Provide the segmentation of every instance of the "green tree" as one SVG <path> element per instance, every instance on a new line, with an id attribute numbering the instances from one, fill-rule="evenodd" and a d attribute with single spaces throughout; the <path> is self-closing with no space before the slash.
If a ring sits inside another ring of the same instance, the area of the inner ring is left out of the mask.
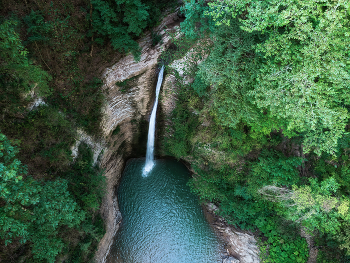
<path id="1" fill-rule="evenodd" d="M 271 151 L 263 150 L 259 158 L 259 162 L 255 163 L 252 168 L 252 173 L 250 177 L 252 181 L 256 180 L 256 184 L 250 184 L 256 186 L 258 185 L 269 184 L 288 186 L 295 185 L 299 183 L 300 179 L 298 170 L 296 168 L 303 164 L 303 159 L 299 157 L 291 157 L 287 158 L 282 154 L 276 151 L 272 150 Z"/>
<path id="2" fill-rule="evenodd" d="M 10 76 L 15 79 L 19 79 L 21 83 L 19 91 L 23 93 L 28 91 L 33 88 L 36 88 L 36 93 L 41 96 L 46 96 L 50 94 L 51 90 L 48 85 L 48 81 L 51 79 L 50 75 L 39 67 L 34 64 L 27 58 L 28 52 L 23 46 L 18 33 L 16 31 L 16 26 L 18 22 L 14 20 L 4 20 L 0 25 L 0 74 Z M 4 89 L 7 87 L 0 87 Z"/>
<path id="3" fill-rule="evenodd" d="M 0 134 L 0 200 L 5 203 L 0 209 L 0 237 L 5 240 L 6 244 L 12 241 L 13 238 L 20 237 L 22 244 L 30 240 L 34 257 L 38 259 L 45 259 L 50 262 L 54 262 L 57 254 L 61 251 L 64 246 L 63 242 L 57 237 L 60 226 L 74 227 L 80 224 L 85 218 L 85 213 L 81 210 L 68 192 L 68 185 L 66 180 L 60 179 L 50 182 L 42 182 L 35 180 L 28 175 L 24 180 L 23 177 L 27 173 L 26 169 L 15 156 L 18 152 L 18 149 L 12 145 L 5 135 Z"/>
<path id="4" fill-rule="evenodd" d="M 29 43 L 38 41 L 38 42 L 42 41 L 44 42 L 48 41 L 50 37 L 49 38 L 48 34 L 51 33 L 54 27 L 52 23 L 45 21 L 43 14 L 39 11 L 36 12 L 32 10 L 30 14 L 27 16 L 23 18 L 23 19 L 25 23 L 28 27 L 27 29 L 27 33 L 29 36 L 27 40 Z"/>
<path id="5" fill-rule="evenodd" d="M 303 136 L 304 152 L 315 151 L 319 156 L 322 152 L 335 153 L 338 140 L 343 136 L 348 118 L 349 94 L 348 90 L 350 78 L 349 71 L 349 53 L 350 35 L 348 14 L 350 6 L 347 1 L 298 1 L 294 0 L 282 1 L 272 0 L 263 2 L 246 0 L 228 1 L 213 1 L 206 6 L 202 2 L 196 3 L 192 1 L 186 4 L 185 9 L 192 15 L 183 28 L 187 34 L 193 34 L 193 26 L 190 31 L 191 18 L 200 16 L 193 16 L 193 10 L 197 10 L 207 16 L 210 21 L 216 22 L 216 28 L 211 33 L 211 37 L 215 42 L 215 48 L 201 68 L 201 78 L 213 87 L 214 110 L 224 124 L 234 126 L 241 119 L 250 125 L 256 132 L 269 133 L 273 129 L 282 128 L 285 136 L 292 137 L 298 135 Z M 203 5 L 201 9 L 193 7 L 197 5 Z"/>
<path id="6" fill-rule="evenodd" d="M 94 40 L 98 43 L 103 43 L 103 38 L 109 38 L 113 47 L 120 52 L 132 52 L 136 59 L 140 59 L 140 48 L 134 38 L 140 36 L 148 26 L 158 21 L 161 9 L 165 6 L 161 1 L 121 0 L 91 0 L 92 7 L 93 7 L 91 19 L 94 33 L 95 31 L 99 36 Z M 152 15 L 150 15 L 150 11 L 152 11 Z"/>
<path id="7" fill-rule="evenodd" d="M 333 235 L 336 235 L 338 231 L 340 231 L 342 223 L 345 222 L 349 223 L 350 218 L 349 213 L 349 199 L 344 196 L 336 196 L 339 185 L 334 178 L 331 177 L 319 183 L 316 179 L 309 179 L 310 185 L 295 186 L 290 190 L 270 185 L 260 189 L 259 192 L 270 200 L 276 202 L 280 202 L 286 209 L 281 211 L 287 219 L 300 223 L 306 227 L 310 231 L 316 230 Z"/>
<path id="8" fill-rule="evenodd" d="M 198 107 L 190 110 L 202 120 L 210 120 L 210 125 L 195 132 L 186 142 L 176 143 L 172 141 L 168 148 L 189 143 L 188 148 L 192 150 L 186 158 L 197 165 L 193 168 L 197 175 L 190 183 L 194 191 L 202 198 L 217 203 L 220 212 L 230 223 L 243 228 L 259 229 L 269 244 L 269 262 L 305 262 L 307 258 L 306 242 L 298 234 L 302 224 L 326 243 L 327 249 L 349 248 L 349 213 L 348 147 L 349 89 L 350 6 L 347 1 L 315 0 L 300 1 L 294 0 L 283 1 L 271 0 L 264 1 L 252 0 L 197 1 L 188 0 L 184 7 L 186 18 L 181 27 L 186 36 L 213 43 L 206 59 L 198 65 L 196 72 L 190 76 L 195 80 L 190 86 L 197 95 Z M 296 144 L 305 158 L 294 156 Z M 175 122 L 173 135 L 184 129 Z M 178 101 L 179 108 L 186 108 L 186 102 Z M 339 263 L 345 255 L 338 249 Z M 282 229 L 291 226 L 294 234 Z M 247 146 L 244 151 L 236 145 Z M 223 158 L 216 158 L 218 151 Z M 299 167 L 304 164 L 301 174 Z M 316 178 L 309 181 L 309 177 Z"/>

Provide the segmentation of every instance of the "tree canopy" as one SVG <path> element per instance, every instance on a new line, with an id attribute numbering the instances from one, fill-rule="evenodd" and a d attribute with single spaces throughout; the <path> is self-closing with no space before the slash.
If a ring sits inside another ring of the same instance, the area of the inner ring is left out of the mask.
<path id="1" fill-rule="evenodd" d="M 223 0 L 203 1 L 187 0 L 182 10 L 187 18 L 180 26 L 185 38 L 201 44 L 189 46 L 200 53 L 205 49 L 206 57 L 198 59 L 178 82 L 177 105 L 171 116 L 172 125 L 164 142 L 165 153 L 190 161 L 196 174 L 190 183 L 193 190 L 204 201 L 215 202 L 219 208 L 219 213 L 235 226 L 258 231 L 261 241 L 261 256 L 264 262 L 306 262 L 308 255 L 306 244 L 299 236 L 301 228 L 313 237 L 319 250 L 317 262 L 345 262 L 350 259 L 349 216 L 349 148 L 350 37 L 350 5 L 348 1 L 316 0 L 301 1 L 297 0 L 280 1 L 274 0 Z M 264 244 L 268 247 L 268 253 L 263 252 Z M 184 81 L 193 78 L 193 83 Z M 208 42 L 210 48 L 204 47 Z"/>
<path id="2" fill-rule="evenodd" d="M 235 127 L 241 120 L 248 124 L 257 133 L 268 134 L 274 129 L 283 129 L 283 134 L 288 137 L 302 136 L 305 152 L 313 151 L 319 155 L 323 152 L 334 154 L 337 150 L 337 142 L 344 135 L 348 117 L 350 76 L 349 71 L 349 48 L 350 44 L 349 13 L 349 5 L 347 1 L 319 1 L 315 0 L 305 1 L 242 1 L 213 1 L 205 5 L 203 1 L 198 3 L 191 1 L 185 6 L 188 16 L 183 26 L 186 34 L 194 36 L 194 24 L 198 17 L 207 18 L 201 20 L 202 24 L 197 30 L 197 34 L 205 28 L 215 42 L 213 49 L 206 61 L 200 65 L 198 76 L 211 87 L 210 93 L 214 98 L 214 112 L 224 125 Z"/>
<path id="3" fill-rule="evenodd" d="M 73 199 L 68 191 L 68 182 L 63 179 L 45 183 L 35 180 L 30 177 L 23 179 L 23 176 L 27 173 L 26 169 L 19 160 L 15 158 L 18 151 L 16 147 L 12 146 L 10 142 L 5 135 L 0 134 L 0 197 L 6 203 L 0 209 L 0 236 L 6 243 L 11 242 L 13 238 L 20 237 L 23 244 L 28 240 L 32 242 L 32 250 L 36 258 L 41 259 L 46 259 L 50 262 L 55 262 L 55 258 L 64 246 L 63 242 L 59 238 L 55 237 L 58 233 L 59 228 L 64 225 L 71 227 L 78 226 L 80 222 L 84 220 L 85 216 L 85 212 L 81 210 Z"/>

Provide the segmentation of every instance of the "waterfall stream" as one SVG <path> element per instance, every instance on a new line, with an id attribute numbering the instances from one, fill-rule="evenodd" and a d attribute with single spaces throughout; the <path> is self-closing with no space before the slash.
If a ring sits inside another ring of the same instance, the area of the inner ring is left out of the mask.
<path id="1" fill-rule="evenodd" d="M 165 65 L 163 65 L 159 73 L 158 78 L 156 89 L 156 98 L 151 115 L 150 119 L 148 135 L 147 148 L 145 165 L 143 169 L 143 176 L 146 177 L 147 175 L 152 169 L 154 165 L 154 146 L 155 134 L 156 114 L 157 110 L 158 100 L 159 93 L 163 78 L 164 66 Z"/>
<path id="2" fill-rule="evenodd" d="M 174 160 L 154 160 L 154 149 L 156 114 L 160 89 L 163 79 L 164 65 L 159 73 L 156 91 L 156 97 L 150 119 L 148 135 L 146 161 L 142 158 L 129 160 L 123 173 L 120 185 L 118 189 L 118 197 L 121 213 L 123 218 L 120 228 L 114 238 L 114 243 L 107 259 L 107 263 L 132 263 L 136 262 L 149 263 L 188 263 L 217 263 L 222 262 L 221 258 L 223 246 L 208 223 L 202 210 L 198 203 L 198 199 L 190 190 L 187 184 L 191 174 L 184 165 Z"/>

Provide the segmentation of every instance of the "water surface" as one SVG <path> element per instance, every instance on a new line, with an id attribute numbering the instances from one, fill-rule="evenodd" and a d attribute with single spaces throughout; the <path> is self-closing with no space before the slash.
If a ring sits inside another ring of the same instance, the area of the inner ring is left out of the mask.
<path id="1" fill-rule="evenodd" d="M 174 160 L 156 160 L 155 165 L 146 178 L 142 176 L 145 159 L 132 159 L 126 165 L 118 192 L 118 201 L 123 218 L 121 226 L 115 237 L 115 241 L 107 258 L 107 262 L 140 263 L 208 263 L 221 262 L 220 251 L 222 247 L 215 234 L 206 220 L 197 198 L 190 190 L 186 184 L 189 178 L 189 172 L 183 164 Z"/>

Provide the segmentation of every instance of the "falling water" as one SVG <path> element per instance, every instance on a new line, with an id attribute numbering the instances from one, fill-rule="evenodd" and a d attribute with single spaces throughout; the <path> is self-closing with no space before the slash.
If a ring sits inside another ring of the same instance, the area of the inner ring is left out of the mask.
<path id="1" fill-rule="evenodd" d="M 156 88 L 156 98 L 151 115 L 149 126 L 148 137 L 147 145 L 146 160 L 145 165 L 143 169 L 143 175 L 146 176 L 152 169 L 154 165 L 154 142 L 155 132 L 156 114 L 158 102 L 158 98 L 160 89 L 162 82 L 163 79 L 164 65 L 163 65 L 159 73 L 158 80 Z"/>

